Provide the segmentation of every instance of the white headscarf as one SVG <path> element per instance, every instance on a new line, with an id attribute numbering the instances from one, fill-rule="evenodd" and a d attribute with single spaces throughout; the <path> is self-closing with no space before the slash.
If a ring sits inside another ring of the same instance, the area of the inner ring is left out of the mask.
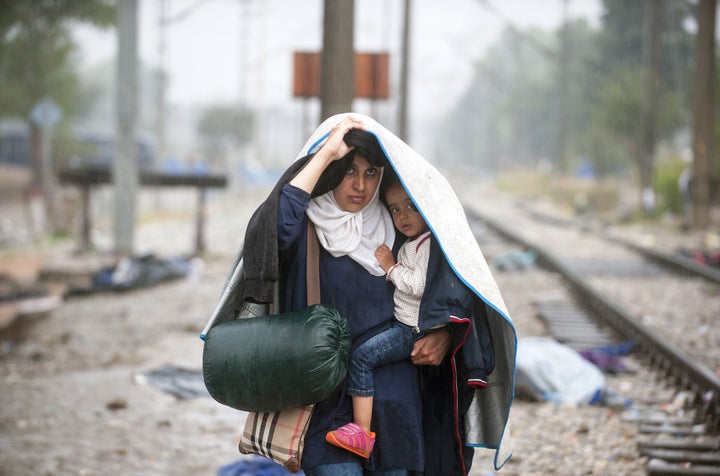
<path id="1" fill-rule="evenodd" d="M 395 237 L 395 231 L 391 216 L 384 205 L 379 200 L 379 191 L 381 178 L 369 203 L 361 210 L 357 212 L 351 212 L 341 209 L 337 203 L 332 190 L 311 200 L 306 213 L 311 221 L 315 224 L 319 242 L 333 257 L 348 256 L 362 266 L 372 275 L 381 276 L 386 274 L 375 257 L 375 252 L 378 246 L 383 243 L 392 248 Z"/>

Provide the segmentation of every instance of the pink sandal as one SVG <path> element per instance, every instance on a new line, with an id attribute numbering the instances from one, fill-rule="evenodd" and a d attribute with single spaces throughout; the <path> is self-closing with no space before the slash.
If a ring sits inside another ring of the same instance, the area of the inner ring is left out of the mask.
<path id="1" fill-rule="evenodd" d="M 326 442 L 347 450 L 365 458 L 369 458 L 374 446 L 375 440 L 375 432 L 365 432 L 361 427 L 354 423 L 349 423 L 335 430 L 326 433 Z"/>

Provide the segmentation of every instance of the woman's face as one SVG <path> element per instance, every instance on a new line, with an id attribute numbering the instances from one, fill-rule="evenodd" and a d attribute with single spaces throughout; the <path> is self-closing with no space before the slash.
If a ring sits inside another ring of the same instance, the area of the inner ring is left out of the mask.
<path id="1" fill-rule="evenodd" d="M 357 212 L 363 209 L 370 201 L 379 184 L 381 176 L 381 171 L 380 167 L 371 165 L 364 157 L 356 154 L 351 165 L 346 171 L 345 175 L 339 185 L 333 189 L 335 199 L 341 209 L 350 212 Z"/>

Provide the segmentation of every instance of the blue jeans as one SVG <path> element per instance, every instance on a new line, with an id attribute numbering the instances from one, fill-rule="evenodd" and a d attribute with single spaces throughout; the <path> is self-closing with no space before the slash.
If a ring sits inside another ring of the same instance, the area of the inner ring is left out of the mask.
<path id="1" fill-rule="evenodd" d="M 330 464 L 317 466 L 313 468 L 303 470 L 305 475 L 306 476 L 362 476 L 365 474 L 362 466 L 360 463 L 340 463 L 338 464 Z M 376 476 L 408 476 L 408 471 L 403 469 L 389 469 L 385 470 L 378 470 L 366 473 L 369 475 Z"/>
<path id="2" fill-rule="evenodd" d="M 348 372 L 348 379 L 347 394 L 353 396 L 374 396 L 373 368 L 408 358 L 413 348 L 414 343 L 420 335 L 412 327 L 395 320 L 390 328 L 372 337 L 356 348 L 351 357 Z"/>

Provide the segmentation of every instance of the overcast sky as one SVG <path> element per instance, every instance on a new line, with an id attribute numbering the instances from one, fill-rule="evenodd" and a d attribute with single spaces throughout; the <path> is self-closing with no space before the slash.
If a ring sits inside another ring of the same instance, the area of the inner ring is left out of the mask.
<path id="1" fill-rule="evenodd" d="M 250 103 L 271 104 L 292 101 L 292 52 L 298 50 L 319 50 L 321 45 L 322 1 L 264 0 L 165 0 L 171 24 L 166 28 L 166 65 L 170 78 L 168 101 L 179 104 L 238 101 L 242 93 Z M 411 67 L 411 100 L 417 114 L 424 115 L 457 97 L 462 91 L 472 71 L 471 66 L 509 21 L 520 28 L 532 25 L 545 29 L 556 29 L 562 18 L 562 0 L 494 0 L 487 2 L 476 0 L 413 0 Z M 403 0 L 356 0 L 356 50 L 361 51 L 388 51 L 393 61 L 398 57 Z M 160 0 L 139 0 L 139 48 L 142 61 L 155 65 L 159 63 L 158 26 Z M 88 27 L 77 28 L 76 37 L 82 48 L 82 64 L 87 66 L 110 59 L 116 50 L 116 32 L 100 32 Z M 567 0 L 570 18 L 584 16 L 596 24 L 600 11 L 598 0 Z M 391 71 L 391 89 L 397 86 L 396 71 Z"/>

